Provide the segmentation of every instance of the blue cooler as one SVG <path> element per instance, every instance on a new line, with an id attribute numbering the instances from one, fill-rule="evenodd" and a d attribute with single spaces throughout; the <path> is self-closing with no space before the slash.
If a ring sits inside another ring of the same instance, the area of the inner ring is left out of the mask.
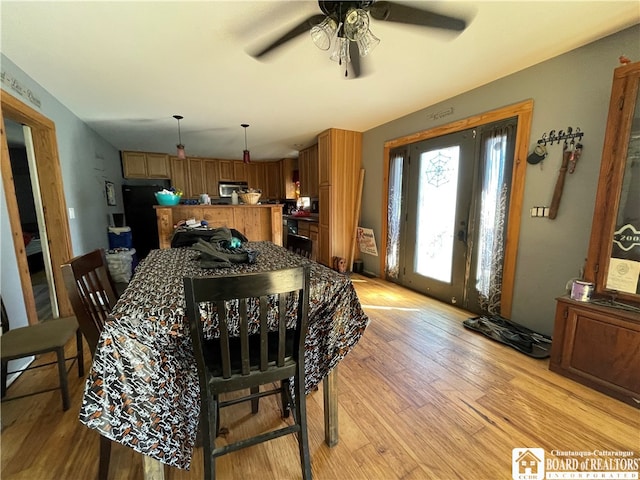
<path id="1" fill-rule="evenodd" d="M 109 249 L 113 249 L 122 248 L 128 249 L 132 248 L 132 238 L 131 227 L 109 227 L 108 231 Z"/>

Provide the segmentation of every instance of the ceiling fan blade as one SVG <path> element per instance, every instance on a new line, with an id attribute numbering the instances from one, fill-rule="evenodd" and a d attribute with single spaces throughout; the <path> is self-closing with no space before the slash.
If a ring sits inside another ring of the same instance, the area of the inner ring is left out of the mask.
<path id="1" fill-rule="evenodd" d="M 422 26 L 440 28 L 450 30 L 461 31 L 466 28 L 466 21 L 464 20 L 435 13 L 409 6 L 387 1 L 380 1 L 374 3 L 369 10 L 371 16 L 377 20 Z"/>
<path id="2" fill-rule="evenodd" d="M 325 19 L 325 15 L 317 14 L 309 17 L 304 20 L 273 42 L 258 52 L 252 55 L 256 58 L 258 58 L 266 54 L 285 43 L 310 30 L 314 26 L 320 23 Z"/>

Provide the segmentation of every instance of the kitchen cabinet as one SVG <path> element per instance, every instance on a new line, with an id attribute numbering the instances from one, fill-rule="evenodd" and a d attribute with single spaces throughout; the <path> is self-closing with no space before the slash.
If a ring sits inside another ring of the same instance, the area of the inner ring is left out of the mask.
<path id="1" fill-rule="evenodd" d="M 184 196 L 191 197 L 198 197 L 201 193 L 205 193 L 205 182 L 203 164 L 203 159 L 196 157 L 188 157 L 187 159 L 189 179 L 189 194 Z"/>
<path id="2" fill-rule="evenodd" d="M 264 192 L 266 188 L 266 175 L 265 164 L 262 162 L 252 162 L 251 164 L 249 176 L 249 187 L 254 189 L 258 189 Z"/>
<path id="3" fill-rule="evenodd" d="M 233 161 L 233 181 L 248 181 L 248 170 L 247 165 L 242 161 Z"/>
<path id="4" fill-rule="evenodd" d="M 211 198 L 215 198 L 219 197 L 219 167 L 218 160 L 214 159 L 204 159 L 202 167 L 203 168 L 204 184 L 204 189 L 203 193 L 207 193 Z"/>
<path id="5" fill-rule="evenodd" d="M 341 257 L 348 261 L 352 260 L 351 255 L 355 222 L 359 215 L 355 210 L 357 202 L 358 186 L 362 157 L 362 133 L 332 128 L 321 133 L 318 137 L 318 175 L 317 180 L 320 186 L 318 190 L 319 210 L 319 252 L 318 261 L 328 266 L 332 265 L 333 257 Z"/>
<path id="6" fill-rule="evenodd" d="M 234 175 L 233 160 L 219 160 L 219 177 L 222 182 L 226 180 L 230 181 L 234 181 Z"/>
<path id="7" fill-rule="evenodd" d="M 286 158 L 280 161 L 281 167 L 281 198 L 292 200 L 297 200 L 297 186 L 294 180 L 294 175 L 299 175 L 298 164 L 298 159 Z M 297 170 L 298 174 L 294 174 Z"/>
<path id="8" fill-rule="evenodd" d="M 164 154 L 141 152 L 123 151 L 121 155 L 123 168 L 123 174 L 124 178 L 163 179 L 169 179 L 171 174 L 170 171 L 170 162 L 168 154 Z"/>
<path id="9" fill-rule="evenodd" d="M 186 159 L 181 159 L 173 155 L 170 159 L 170 175 L 172 187 L 183 192 L 183 196 L 188 196 L 190 189 L 188 179 L 188 167 Z"/>
<path id="10" fill-rule="evenodd" d="M 583 279 L 595 285 L 593 297 L 590 302 L 580 302 L 565 298 L 558 299 L 557 304 L 549 369 L 637 407 L 640 403 L 640 376 L 637 369 L 640 364 L 640 295 L 639 287 L 640 251 L 640 180 L 637 165 L 640 152 L 640 62 L 618 67 L 614 74 L 589 246 Z"/>
<path id="11" fill-rule="evenodd" d="M 318 144 L 315 144 L 309 147 L 299 151 L 298 164 L 300 176 L 300 196 L 314 198 L 318 198 Z"/>
<path id="12" fill-rule="evenodd" d="M 281 198 L 281 170 L 279 162 L 265 162 L 265 188 L 263 191 L 263 198 L 274 200 Z"/>
<path id="13" fill-rule="evenodd" d="M 302 220 L 298 220 L 298 235 L 304 236 L 309 238 L 312 242 L 312 254 L 311 259 L 315 261 L 318 257 L 319 247 L 319 224 L 311 221 Z"/>

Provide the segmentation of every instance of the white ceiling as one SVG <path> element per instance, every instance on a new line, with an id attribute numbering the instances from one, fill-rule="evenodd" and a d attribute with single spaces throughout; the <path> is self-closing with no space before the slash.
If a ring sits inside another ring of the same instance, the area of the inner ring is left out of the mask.
<path id="1" fill-rule="evenodd" d="M 177 124 L 171 115 L 182 114 L 182 140 L 189 155 L 239 159 L 245 143 L 241 123 L 248 123 L 248 142 L 253 160 L 297 156 L 297 150 L 310 144 L 319 132 L 329 127 L 365 131 L 639 23 L 640 7 L 638 0 L 618 1 L 405 2 L 451 16 L 463 17 L 469 23 L 465 31 L 458 33 L 371 20 L 371 30 L 382 42 L 363 62 L 367 74 L 357 79 L 343 79 L 343 71 L 313 44 L 309 36 L 304 34 L 257 61 L 249 54 L 306 17 L 320 12 L 317 2 L 249 1 L 124 1 L 45 2 L 1 0 L 1 49 L 4 54 L 116 148 L 173 153 L 177 142 Z"/>

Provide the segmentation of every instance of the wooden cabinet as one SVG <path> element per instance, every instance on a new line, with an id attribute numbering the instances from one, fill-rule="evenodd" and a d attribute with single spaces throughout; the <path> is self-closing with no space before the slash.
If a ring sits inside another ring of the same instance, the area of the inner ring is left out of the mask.
<path id="1" fill-rule="evenodd" d="M 298 159 L 286 158 L 280 161 L 281 167 L 281 198 L 292 200 L 297 200 L 297 186 L 294 178 L 297 174 L 293 173 L 297 171 L 299 176 L 298 163 Z"/>
<path id="2" fill-rule="evenodd" d="M 278 245 L 282 245 L 282 205 L 266 204 L 268 205 L 199 205 L 155 206 L 157 221 L 160 248 L 170 248 L 171 240 L 174 230 L 174 226 L 178 221 L 193 218 L 197 220 L 206 220 L 212 228 L 225 226 L 236 229 L 241 232 L 251 241 L 270 241 Z"/>
<path id="3" fill-rule="evenodd" d="M 359 178 L 361 166 L 362 146 L 362 134 L 358 132 L 336 129 L 329 129 L 318 136 L 318 181 L 320 185 L 318 193 L 319 205 L 319 254 L 318 261 L 328 266 L 332 265 L 333 257 L 341 257 L 347 260 L 349 269 L 352 261 L 352 247 L 354 239 L 354 225 L 359 214 L 356 210 Z"/>
<path id="4" fill-rule="evenodd" d="M 219 167 L 217 159 L 204 159 L 203 161 L 204 189 L 203 193 L 207 193 L 210 197 L 214 198 L 219 197 Z"/>
<path id="5" fill-rule="evenodd" d="M 637 313 L 613 309 L 609 307 L 561 298 L 557 302 L 552 350 L 549 369 L 554 371 L 632 405 L 638 407 L 640 400 L 640 324 Z"/>
<path id="6" fill-rule="evenodd" d="M 163 179 L 169 179 L 171 174 L 170 171 L 170 162 L 168 154 L 163 154 L 140 152 L 122 151 L 123 174 L 124 178 Z"/>
<path id="7" fill-rule="evenodd" d="M 234 175 L 233 160 L 219 160 L 219 172 L 220 180 L 223 181 L 227 180 L 232 182 L 234 179 Z"/>
<path id="8" fill-rule="evenodd" d="M 188 157 L 187 161 L 189 178 L 189 194 L 184 196 L 192 197 L 196 197 L 205 192 L 205 182 L 203 164 L 203 159 L 195 157 Z"/>
<path id="9" fill-rule="evenodd" d="M 281 170 L 279 162 L 265 162 L 265 188 L 263 191 L 263 198 L 274 200 L 281 198 Z"/>
<path id="10" fill-rule="evenodd" d="M 248 164 L 246 164 L 242 161 L 233 161 L 233 177 L 234 181 L 248 181 Z"/>
<path id="11" fill-rule="evenodd" d="M 298 163 L 300 178 L 300 196 L 306 197 L 317 198 L 318 194 L 318 144 L 315 144 L 310 147 L 304 149 L 299 152 Z"/>
<path id="12" fill-rule="evenodd" d="M 187 160 L 172 156 L 170 159 L 170 169 L 171 185 L 178 190 L 182 191 L 184 196 L 189 196 L 190 188 L 188 178 L 188 167 Z"/>
<path id="13" fill-rule="evenodd" d="M 595 284 L 595 294 L 590 302 L 579 302 L 564 298 L 558 299 L 551 355 L 550 369 L 637 407 L 640 403 L 640 284 L 639 280 L 640 262 L 640 179 L 636 162 L 640 155 L 640 62 L 620 67 L 615 70 L 588 253 L 584 276 L 585 280 Z"/>
<path id="14" fill-rule="evenodd" d="M 318 257 L 319 251 L 319 227 L 318 223 L 313 222 L 304 220 L 298 220 L 298 235 L 304 236 L 310 238 L 312 242 L 312 254 L 311 259 L 315 261 Z"/>

